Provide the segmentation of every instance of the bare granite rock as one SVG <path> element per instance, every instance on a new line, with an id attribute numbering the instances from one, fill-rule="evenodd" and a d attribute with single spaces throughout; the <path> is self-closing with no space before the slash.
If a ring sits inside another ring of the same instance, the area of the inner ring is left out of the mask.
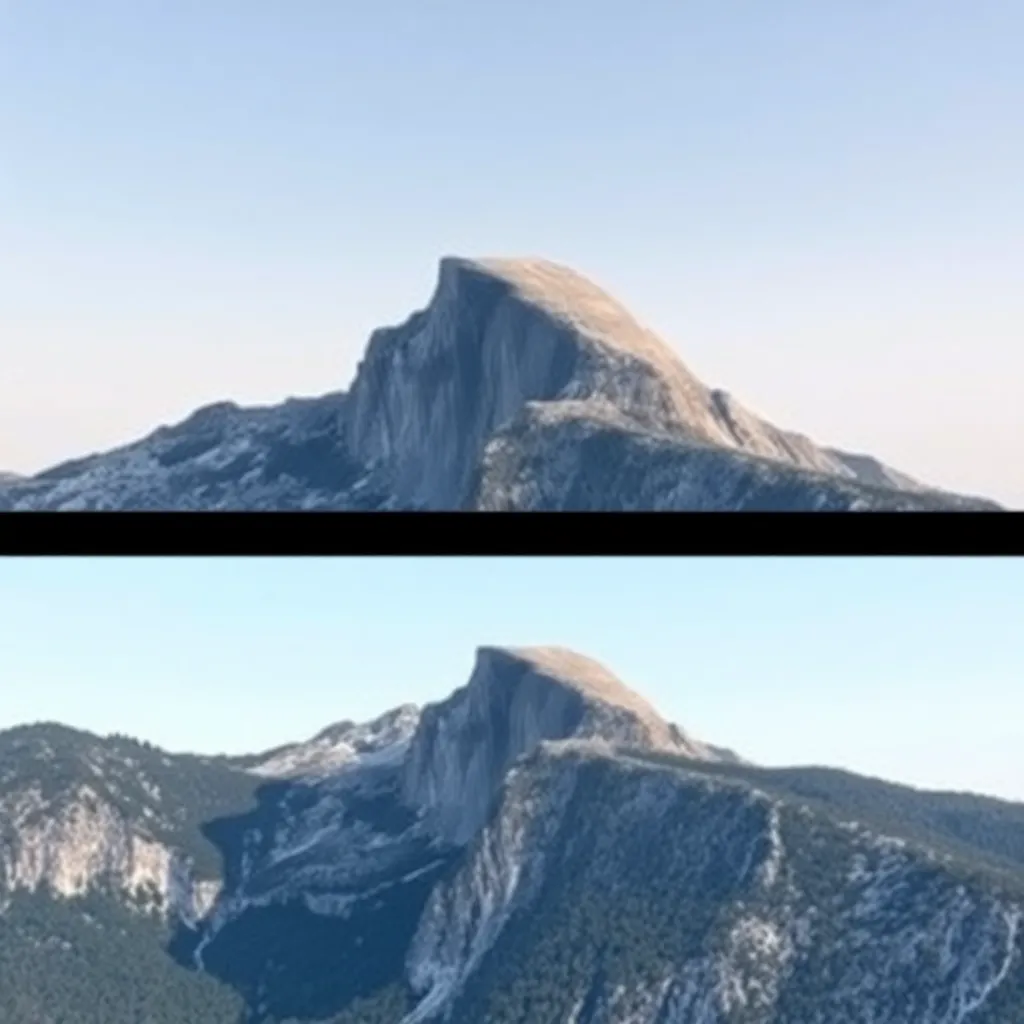
<path id="1" fill-rule="evenodd" d="M 424 709 L 406 761 L 402 794 L 407 803 L 427 813 L 439 835 L 456 844 L 466 843 L 484 824 L 502 780 L 514 761 L 547 740 L 584 739 L 601 741 L 612 747 L 669 750 L 692 757 L 719 760 L 721 755 L 663 720 L 649 704 L 597 662 L 565 649 L 544 647 L 524 649 L 485 647 L 478 650 L 474 669 L 468 684 L 444 701 Z"/>
<path id="2" fill-rule="evenodd" d="M 754 416 L 723 392 L 708 389 L 683 364 L 669 347 L 603 290 L 573 270 L 544 260 L 469 260 L 443 259 L 437 288 L 429 306 L 399 327 L 375 332 L 353 386 L 346 411 L 353 453 L 364 463 L 384 461 L 394 468 L 394 487 L 401 498 L 438 508 L 459 504 L 487 440 L 532 401 L 602 400 L 640 427 L 775 459 L 796 466 L 854 479 L 854 470 L 804 437 L 780 430 Z"/>

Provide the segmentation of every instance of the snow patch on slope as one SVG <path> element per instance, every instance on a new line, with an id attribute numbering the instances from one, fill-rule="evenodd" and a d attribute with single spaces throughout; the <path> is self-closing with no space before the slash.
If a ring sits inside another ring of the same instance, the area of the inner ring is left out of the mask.
<path id="1" fill-rule="evenodd" d="M 247 770 L 253 774 L 267 778 L 322 777 L 345 768 L 399 764 L 404 758 L 420 717 L 419 708 L 413 705 L 404 705 L 368 723 L 358 724 L 346 722 L 327 728 L 308 741 L 283 747 L 255 759 L 248 759 Z"/>

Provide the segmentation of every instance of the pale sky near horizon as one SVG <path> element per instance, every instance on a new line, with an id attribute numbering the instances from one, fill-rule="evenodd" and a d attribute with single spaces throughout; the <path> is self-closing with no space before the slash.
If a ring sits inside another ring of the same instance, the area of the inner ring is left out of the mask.
<path id="1" fill-rule="evenodd" d="M 672 343 L 695 372 L 774 421 L 830 444 L 870 453 L 930 482 L 1024 507 L 1024 190 L 1024 5 L 1018 0 L 792 0 L 771 4 L 740 0 L 536 0 L 511 6 L 474 0 L 307 0 L 297 5 L 265 0 L 0 0 L 0 469 L 25 472 L 136 438 L 211 401 L 265 402 L 345 388 L 372 327 L 399 321 L 428 299 L 440 255 L 537 254 L 574 265 L 604 285 Z"/>
<path id="2" fill-rule="evenodd" d="M 1024 559 L 607 558 L 65 559 L 0 560 L 0 729 L 32 721 L 57 721 L 103 734 L 125 732 L 177 751 L 252 752 L 309 736 L 340 719 L 365 720 L 400 704 L 439 701 L 468 680 L 477 646 L 557 644 L 595 657 L 687 731 L 765 765 L 822 763 L 925 787 L 977 791 L 1024 801 L 1024 644 Z"/>

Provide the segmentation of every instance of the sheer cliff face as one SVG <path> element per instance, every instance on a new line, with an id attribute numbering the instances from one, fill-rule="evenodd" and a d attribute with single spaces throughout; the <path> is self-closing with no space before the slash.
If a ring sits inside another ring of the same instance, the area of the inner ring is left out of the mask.
<path id="1" fill-rule="evenodd" d="M 398 328 L 379 331 L 373 337 L 350 394 L 347 411 L 349 444 L 362 463 L 388 463 L 400 498 L 436 508 L 461 505 L 487 439 L 517 416 L 527 402 L 593 401 L 611 408 L 641 428 L 678 434 L 703 443 L 740 450 L 846 478 L 854 473 L 840 460 L 803 437 L 778 430 L 749 413 L 723 392 L 711 391 L 688 371 L 667 345 L 599 287 L 568 268 L 542 260 L 443 260 L 437 289 L 429 306 Z"/>
<path id="2" fill-rule="evenodd" d="M 579 376 L 583 354 L 569 325 L 556 323 L 540 309 L 518 299 L 503 280 L 463 261 L 444 260 L 437 289 L 429 308 L 398 328 L 379 331 L 373 336 L 350 393 L 348 427 L 351 448 L 363 462 L 388 464 L 396 491 L 403 499 L 438 507 L 458 506 L 485 440 L 528 400 L 556 397 Z"/>
<path id="3" fill-rule="evenodd" d="M 142 909 L 153 910 L 164 916 L 192 924 L 206 913 L 219 891 L 219 882 L 197 880 L 188 857 L 151 836 L 88 786 L 81 786 L 52 814 L 37 789 L 0 799 L 0 812 L 6 820 L 9 836 L 0 838 L 0 910 L 13 892 L 34 892 L 43 888 L 62 898 L 74 898 L 98 888 L 117 895 Z"/>
<path id="4" fill-rule="evenodd" d="M 560 648 L 503 649 L 481 648 L 469 683 L 446 701 L 425 709 L 406 763 L 403 786 L 404 800 L 425 812 L 437 832 L 452 844 L 464 844 L 476 834 L 489 814 L 496 793 L 513 762 L 546 740 L 589 739 L 603 742 L 612 747 L 672 750 L 714 760 L 717 754 L 663 721 L 647 703 L 600 665 L 580 655 Z"/>
<path id="5" fill-rule="evenodd" d="M 196 841 L 181 842 L 187 815 L 181 795 L 190 789 L 192 773 L 205 772 L 201 759 L 173 758 L 127 740 L 107 740 L 45 723 L 0 732 L 0 916 L 15 895 L 44 892 L 64 900 L 102 891 L 138 911 L 154 912 L 166 920 L 193 922 L 207 912 L 221 885 L 213 867 Z M 209 768 L 211 807 L 221 789 L 235 791 L 233 773 Z"/>

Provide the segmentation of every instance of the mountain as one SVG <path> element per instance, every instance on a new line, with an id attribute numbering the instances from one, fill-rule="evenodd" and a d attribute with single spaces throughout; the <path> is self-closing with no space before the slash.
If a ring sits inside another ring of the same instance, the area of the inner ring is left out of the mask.
<path id="1" fill-rule="evenodd" d="M 940 841 L 924 846 L 874 829 L 870 818 L 848 819 L 844 807 L 808 804 L 766 772 L 752 778 L 701 763 L 619 756 L 572 744 L 540 748 L 509 782 L 501 805 L 456 872 L 433 892 L 409 959 L 409 979 L 421 1001 L 408 1019 L 504 1022 L 597 1022 L 783 1024 L 890 1024 L 1019 1020 L 1024 1001 L 1021 929 L 1021 863 L 1007 873 L 988 869 L 984 851 L 959 861 Z M 1019 841 L 1022 818 L 1017 807 L 1014 823 Z"/>
<path id="2" fill-rule="evenodd" d="M 78 509 L 587 509 L 998 510 L 994 503 L 932 489 L 866 456 L 826 448 L 757 417 L 724 391 L 709 388 L 691 373 L 665 343 L 598 286 L 566 267 L 536 259 L 473 260 L 445 258 L 429 305 L 399 326 L 374 331 L 349 391 L 252 410 L 222 402 L 117 450 L 66 463 L 29 478 L 0 479 L 0 510 Z"/>
<path id="3" fill-rule="evenodd" d="M 5 1024 L 299 1024 L 836 1024 L 1017 1024 L 1024 1016 L 1024 805 L 963 794 L 928 793 L 823 768 L 764 769 L 705 743 L 668 722 L 607 668 L 570 650 L 484 647 L 464 687 L 423 710 L 405 706 L 362 726 L 340 721 L 308 741 L 241 758 L 173 755 L 122 737 L 101 738 L 46 723 L 0 733 L 0 1015 Z"/>
<path id="4" fill-rule="evenodd" d="M 197 925 L 215 902 L 222 882 L 220 853 L 203 835 L 203 823 L 251 802 L 257 780 L 215 759 L 170 754 L 123 737 L 101 738 L 53 724 L 40 724 L 0 732 L 0 1019 L 6 1024 L 75 1024 L 87 1022 L 176 1024 L 194 1020 L 235 1021 L 242 1010 L 240 999 L 213 979 L 186 973 L 172 963 L 164 947 L 175 928 Z"/>

